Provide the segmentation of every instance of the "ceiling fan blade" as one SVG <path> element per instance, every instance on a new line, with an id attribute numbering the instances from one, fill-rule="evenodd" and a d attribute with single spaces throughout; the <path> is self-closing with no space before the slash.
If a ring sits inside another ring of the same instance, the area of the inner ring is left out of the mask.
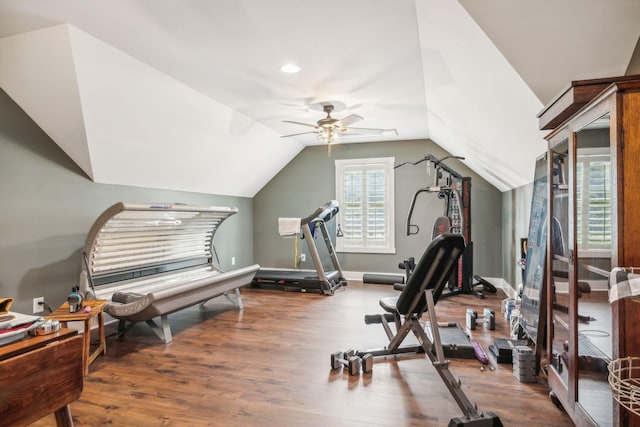
<path id="1" fill-rule="evenodd" d="M 351 114 L 341 119 L 340 120 L 341 126 L 346 127 L 353 123 L 363 120 L 363 117 L 353 114 Z"/>
<path id="2" fill-rule="evenodd" d="M 397 129 L 388 129 L 370 128 L 366 128 L 348 127 L 345 132 L 348 136 L 348 134 L 353 134 L 380 135 L 380 136 L 385 135 L 393 135 L 397 136 L 398 134 Z"/>
<path id="3" fill-rule="evenodd" d="M 315 134 L 318 132 L 312 131 L 308 131 L 310 132 L 295 133 L 297 134 L 282 135 L 281 138 L 291 137 L 308 134 Z"/>
<path id="4" fill-rule="evenodd" d="M 347 127 L 349 128 L 345 128 L 345 132 L 343 134 L 349 135 L 350 134 L 357 134 L 378 135 L 382 135 L 384 131 L 384 129 L 367 128 Z"/>
<path id="5" fill-rule="evenodd" d="M 287 120 L 283 120 L 284 123 L 289 123 L 294 124 L 311 127 L 316 128 L 317 128 L 317 125 L 310 124 L 294 121 Z"/>

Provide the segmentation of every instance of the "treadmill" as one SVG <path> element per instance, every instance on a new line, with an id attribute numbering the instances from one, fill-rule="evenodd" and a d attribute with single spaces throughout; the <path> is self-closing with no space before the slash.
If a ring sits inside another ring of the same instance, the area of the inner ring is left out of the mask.
<path id="1" fill-rule="evenodd" d="M 342 271 L 327 229 L 327 223 L 335 217 L 339 211 L 339 205 L 337 200 L 332 200 L 317 208 L 311 215 L 301 219 L 300 224 L 302 231 L 302 237 L 308 246 L 315 270 L 299 270 L 259 269 L 252 280 L 251 286 L 255 288 L 276 289 L 287 291 L 315 293 L 333 295 L 337 289 L 348 284 Z M 331 267 L 330 271 L 325 271 L 317 248 L 315 244 L 315 233 L 321 233 L 325 245 L 331 261 Z"/>

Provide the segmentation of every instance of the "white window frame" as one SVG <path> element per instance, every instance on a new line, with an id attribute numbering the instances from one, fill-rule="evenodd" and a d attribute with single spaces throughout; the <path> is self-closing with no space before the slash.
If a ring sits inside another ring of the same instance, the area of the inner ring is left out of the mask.
<path id="1" fill-rule="evenodd" d="M 341 205 L 336 224 L 340 225 L 341 229 L 345 229 L 341 224 L 345 224 L 345 216 L 346 208 L 344 190 L 345 171 L 362 170 L 364 177 L 367 170 L 383 168 L 385 180 L 385 199 L 383 203 L 385 215 L 385 237 L 382 242 L 378 240 L 367 241 L 366 222 L 363 227 L 362 239 L 350 239 L 344 232 L 342 237 L 338 237 L 336 241 L 336 252 L 363 253 L 384 253 L 395 254 L 395 222 L 394 213 L 395 209 L 394 182 L 394 171 L 395 157 L 382 157 L 378 158 L 352 159 L 335 160 L 336 188 L 336 198 Z M 362 205 L 362 217 L 366 219 L 366 203 Z M 365 193 L 362 200 L 366 200 Z"/>

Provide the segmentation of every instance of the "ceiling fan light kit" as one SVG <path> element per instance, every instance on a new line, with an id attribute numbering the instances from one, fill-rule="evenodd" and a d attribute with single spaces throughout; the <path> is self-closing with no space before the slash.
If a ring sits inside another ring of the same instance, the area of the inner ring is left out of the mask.
<path id="1" fill-rule="evenodd" d="M 317 133 L 317 138 L 320 142 L 328 144 L 335 143 L 340 143 L 340 133 L 332 128 L 328 127 L 324 128 L 322 132 Z"/>

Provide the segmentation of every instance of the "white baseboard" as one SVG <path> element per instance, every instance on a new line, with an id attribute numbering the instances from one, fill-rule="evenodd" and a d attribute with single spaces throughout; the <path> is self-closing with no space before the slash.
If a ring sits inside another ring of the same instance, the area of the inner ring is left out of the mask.
<path id="1" fill-rule="evenodd" d="M 506 294 L 508 298 L 517 298 L 518 291 L 502 278 L 484 278 L 488 281 L 493 284 L 496 288 L 500 289 Z"/>

